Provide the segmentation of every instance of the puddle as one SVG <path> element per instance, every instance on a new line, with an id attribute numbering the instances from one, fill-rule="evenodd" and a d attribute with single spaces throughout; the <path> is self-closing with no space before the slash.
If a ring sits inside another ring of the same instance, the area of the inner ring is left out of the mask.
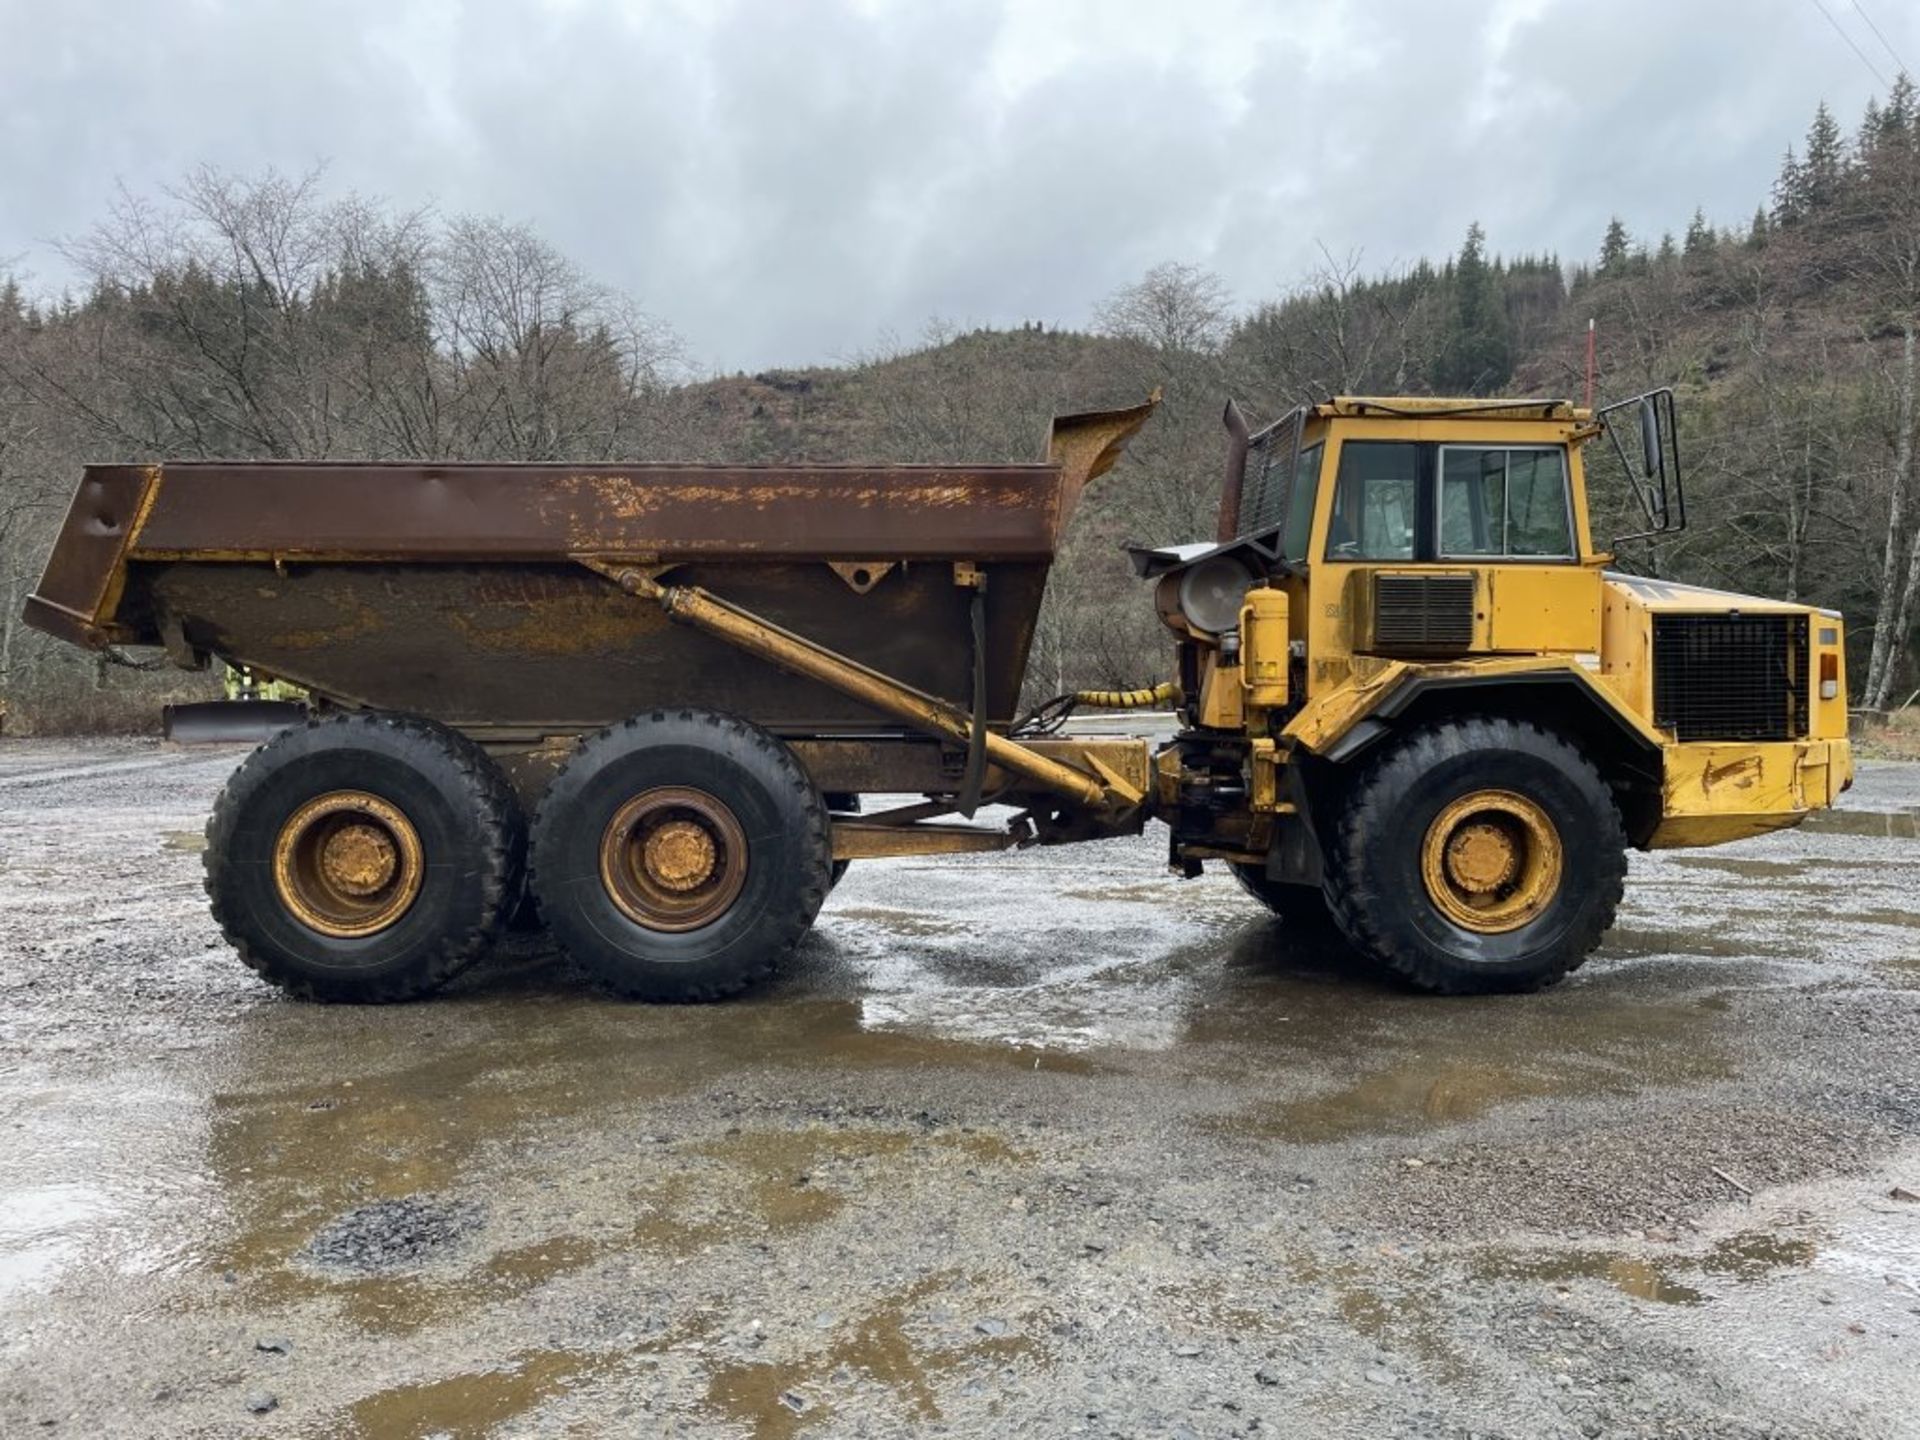
<path id="1" fill-rule="evenodd" d="M 846 906 L 833 910 L 831 918 L 840 921 L 853 921 L 875 926 L 894 934 L 919 937 L 967 934 L 971 927 L 961 922 L 927 912 L 876 907 Z"/>
<path id="2" fill-rule="evenodd" d="M 1190 903 L 1196 894 L 1191 887 L 1185 889 L 1177 888 L 1180 882 L 1171 882 L 1119 885 L 1097 888 L 1061 890 L 1058 894 L 1060 898 L 1095 903 L 1121 902 L 1126 903 L 1144 903 L 1167 906 Z M 1203 894 L 1202 899 L 1212 898 Z"/>
<path id="3" fill-rule="evenodd" d="M 929 1277 L 847 1325 L 827 1346 L 796 1360 L 758 1362 L 720 1368 L 711 1376 L 707 1404 L 747 1428 L 756 1440 L 787 1440 L 831 1418 L 833 1389 L 860 1379 L 885 1387 L 916 1423 L 924 1425 L 941 1419 L 935 1382 L 958 1370 L 1004 1362 L 1034 1353 L 1036 1343 L 1023 1334 L 985 1335 L 971 1328 L 957 1334 L 947 1333 L 920 1314 L 929 1298 L 952 1283 L 952 1275 Z"/>
<path id="4" fill-rule="evenodd" d="M 80 1232 L 113 1209 L 107 1194 L 87 1185 L 57 1184 L 5 1191 L 0 1213 L 0 1297 L 39 1287 L 76 1257 L 81 1245 Z"/>
<path id="5" fill-rule="evenodd" d="M 1813 1266 L 1818 1270 L 1877 1282 L 1920 1298 L 1920 1214 L 1901 1213 L 1893 1215 L 1866 1214 L 1840 1227 L 1829 1244 L 1822 1246 Z"/>
<path id="6" fill-rule="evenodd" d="M 430 1436 L 451 1440 L 482 1440 L 504 1423 L 521 1416 L 576 1381 L 610 1365 L 613 1357 L 561 1351 L 536 1351 L 517 1355 L 506 1369 L 457 1375 L 427 1382 L 398 1386 L 368 1396 L 349 1407 L 350 1432 L 363 1440 L 427 1440 Z"/>
<path id="7" fill-rule="evenodd" d="M 515 1032 L 438 1050 L 396 1027 L 385 1041 L 432 1057 L 394 1070 L 215 1100 L 207 1151 L 214 1177 L 227 1198 L 232 1233 L 212 1250 L 207 1268 L 234 1271 L 250 1308 L 314 1300 L 335 1302 L 353 1324 L 370 1333 L 403 1333 L 505 1302 L 620 1253 L 677 1253 L 822 1223 L 894 1168 L 932 1162 L 964 1166 L 1017 1163 L 1019 1157 L 994 1135 L 942 1129 L 811 1128 L 749 1132 L 689 1148 L 653 1131 L 661 1104 L 738 1065 L 799 1062 L 824 1068 L 986 1064 L 1031 1070 L 1034 1058 L 1003 1048 L 859 1030 L 852 1003 L 729 1006 L 723 1012 L 649 1011 L 586 1004 L 553 1006 L 531 1027 L 523 1003 L 496 1013 Z M 527 1157 L 543 1140 L 583 1125 L 633 1133 L 633 1147 L 621 1164 L 599 1168 L 576 1185 L 568 1234 L 541 1236 L 513 1232 L 540 1179 Z"/>
<path id="8" fill-rule="evenodd" d="M 1700 1257 L 1672 1256 L 1652 1257 L 1597 1250 L 1570 1250 L 1559 1252 L 1490 1251 L 1481 1255 L 1468 1268 L 1473 1278 L 1482 1281 L 1529 1281 L 1560 1285 L 1583 1280 L 1600 1281 L 1633 1298 L 1668 1305 L 1695 1306 L 1707 1303 L 1711 1296 L 1678 1276 L 1722 1276 L 1743 1283 L 1756 1282 L 1780 1270 L 1808 1268 L 1820 1253 L 1819 1245 L 1810 1239 L 1749 1230 L 1715 1243 Z"/>
<path id="9" fill-rule="evenodd" d="M 1698 1268 L 1707 1274 L 1728 1276 L 1742 1280 L 1754 1280 L 1780 1269 L 1803 1268 L 1811 1264 L 1821 1248 L 1813 1239 L 1780 1235 L 1763 1231 L 1749 1231 L 1737 1234 L 1714 1244 L 1698 1262 Z"/>
<path id="10" fill-rule="evenodd" d="M 776 1231 L 821 1223 L 838 1213 L 847 1202 L 845 1191 L 859 1192 L 866 1187 L 873 1162 L 900 1156 L 912 1150 L 955 1150 L 976 1163 L 999 1164 L 1014 1161 L 1017 1153 L 996 1135 L 941 1132 L 923 1134 L 896 1131 L 832 1130 L 816 1127 L 798 1131 L 753 1131 L 702 1144 L 696 1150 L 745 1177 L 752 1212 L 767 1229 Z"/>
<path id="11" fill-rule="evenodd" d="M 1797 828 L 1805 832 L 1909 840 L 1920 839 L 1920 811 L 1900 811 L 1822 810 L 1811 813 Z"/>
<path id="12" fill-rule="evenodd" d="M 1658 1303 L 1693 1306 L 1705 1303 L 1707 1298 L 1701 1291 L 1673 1279 L 1664 1266 L 1640 1258 L 1605 1252 L 1572 1251 L 1558 1254 L 1536 1255 L 1495 1254 L 1484 1258 L 1469 1267 L 1472 1278 L 1482 1281 L 1525 1281 L 1564 1284 L 1579 1280 L 1599 1280 L 1634 1298 Z"/>
<path id="13" fill-rule="evenodd" d="M 1597 956 L 1605 958 L 1649 958 L 1668 955 L 1732 959 L 1784 955 L 1780 947 L 1722 931 L 1714 932 L 1679 930 L 1645 930 L 1629 926 L 1616 926 L 1603 937 Z"/>
<path id="14" fill-rule="evenodd" d="M 190 853 L 203 853 L 208 846 L 204 830 L 165 831 L 161 838 L 163 850 Z"/>
<path id="15" fill-rule="evenodd" d="M 1417 1134 L 1479 1118 L 1499 1106 L 1551 1098 L 1585 1098 L 1633 1094 L 1650 1087 L 1706 1082 L 1734 1073 L 1715 1035 L 1720 1013 L 1704 1005 L 1594 1005 L 1583 997 L 1542 995 L 1520 1006 L 1472 1001 L 1420 1002 L 1422 1009 L 1381 1034 L 1363 1035 L 1356 1062 L 1367 1069 L 1349 1084 L 1295 1101 L 1267 1102 L 1213 1122 L 1221 1131 L 1304 1144 L 1326 1144 L 1375 1134 Z"/>
<path id="16" fill-rule="evenodd" d="M 1778 860 L 1716 855 L 1683 854 L 1665 856 L 1666 863 L 1688 869 L 1716 870 L 1744 878 L 1761 879 L 1774 879 L 1801 875 L 1810 862 L 1801 860 Z"/>

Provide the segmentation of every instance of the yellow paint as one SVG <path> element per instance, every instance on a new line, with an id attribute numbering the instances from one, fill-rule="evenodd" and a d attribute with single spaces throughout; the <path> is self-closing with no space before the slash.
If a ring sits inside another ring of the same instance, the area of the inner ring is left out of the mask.
<path id="1" fill-rule="evenodd" d="M 1422 877 L 1429 896 L 1444 916 L 1466 929 L 1485 934 L 1507 933 L 1529 924 L 1558 895 L 1563 873 L 1563 853 L 1558 831 L 1544 810 L 1530 798 L 1512 791 L 1491 789 L 1465 794 L 1443 808 L 1430 825 L 1422 845 Z"/>
<path id="2" fill-rule="evenodd" d="M 1256 709 L 1280 708 L 1287 704 L 1289 688 L 1290 601 L 1284 589 L 1261 587 L 1247 592 L 1240 616 L 1241 658 L 1241 679 L 1247 706 Z"/>
<path id="3" fill-rule="evenodd" d="M 1844 740 L 1750 744 L 1674 744 L 1664 751 L 1663 818 L 1649 842 L 1649 848 L 1673 848 L 1719 844 L 1796 825 L 1812 810 L 1832 805 L 1852 775 L 1851 749 Z"/>
<path id="4" fill-rule="evenodd" d="M 1240 732 L 1245 726 L 1245 695 L 1241 686 L 1238 668 L 1220 665 L 1217 651 L 1210 649 L 1204 653 L 1198 714 L 1198 722 L 1202 728 Z"/>

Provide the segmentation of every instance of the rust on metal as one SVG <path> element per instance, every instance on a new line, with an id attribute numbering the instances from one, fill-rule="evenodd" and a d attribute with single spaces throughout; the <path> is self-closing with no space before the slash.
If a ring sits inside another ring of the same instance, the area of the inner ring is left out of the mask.
<path id="1" fill-rule="evenodd" d="M 658 603 L 667 614 L 716 636 L 748 654 L 827 685 L 914 728 L 954 741 L 974 740 L 972 717 L 958 708 L 876 672 L 799 635 L 786 631 L 695 586 L 665 586 L 636 572 L 588 562 L 607 571 L 625 590 Z M 1039 789 L 1096 809 L 1125 809 L 1139 801 L 1115 791 L 1105 780 L 1027 749 L 1002 735 L 990 733 L 983 737 L 988 760 Z"/>
<path id="2" fill-rule="evenodd" d="M 1022 837 L 1016 832 L 961 825 L 914 824 L 891 826 L 859 821 L 836 821 L 832 833 L 832 857 L 837 860 L 990 852 L 1007 849 L 1019 843 Z"/>
<path id="3" fill-rule="evenodd" d="M 37 590 L 26 602 L 24 617 L 27 623 L 70 643 L 96 648 L 135 637 L 129 627 L 116 621 L 116 612 L 126 576 L 125 563 L 130 546 L 149 518 L 161 488 L 162 466 L 113 465 L 87 467 L 67 514 Z"/>
<path id="4" fill-rule="evenodd" d="M 952 744 L 982 722 L 986 793 L 1047 793 L 1114 812 L 1136 802 L 1145 767 L 1070 757 L 1009 741 L 1053 553 L 1086 487 L 1111 467 L 1158 400 L 1053 420 L 1040 464 L 790 466 L 194 462 L 88 468 L 26 616 L 29 623 L 82 646 L 161 645 L 177 665 L 194 669 L 213 657 L 275 675 L 310 692 L 316 706 L 412 712 L 467 730 L 566 738 L 662 705 L 698 706 L 746 715 L 797 746 L 819 743 L 814 759 L 861 791 L 909 779 L 942 784 Z M 606 578 L 615 572 L 673 588 L 678 626 L 659 605 L 636 605 Z M 536 737 L 515 783 L 535 784 L 552 749 Z"/>
<path id="5" fill-rule="evenodd" d="M 676 933 L 697 929 L 718 919 L 738 898 L 746 879 L 750 852 L 744 829 L 730 807 L 715 796 L 693 787 L 655 787 L 627 799 L 610 819 L 602 835 L 599 858 L 601 880 L 611 901 L 634 923 L 651 930 Z"/>
<path id="6" fill-rule="evenodd" d="M 332 938 L 363 938 L 391 927 L 405 914 L 419 894 L 425 875 L 425 854 L 417 831 L 403 810 L 380 797 L 361 790 L 339 790 L 319 796 L 300 806 L 279 829 L 273 852 L 273 879 L 280 901 L 301 924 Z"/>
<path id="7" fill-rule="evenodd" d="M 830 560 L 827 565 L 857 594 L 866 594 L 895 568 L 895 562 Z"/>

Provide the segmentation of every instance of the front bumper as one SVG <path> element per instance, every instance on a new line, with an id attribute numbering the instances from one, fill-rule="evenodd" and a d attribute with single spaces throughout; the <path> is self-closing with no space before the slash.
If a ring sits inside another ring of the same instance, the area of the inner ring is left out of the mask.
<path id="1" fill-rule="evenodd" d="M 1797 825 L 1812 811 L 1832 806 L 1853 780 L 1853 760 L 1847 739 L 1764 743 L 1696 743 L 1665 746 L 1661 820 L 1646 844 L 1651 849 L 1716 845 Z"/>

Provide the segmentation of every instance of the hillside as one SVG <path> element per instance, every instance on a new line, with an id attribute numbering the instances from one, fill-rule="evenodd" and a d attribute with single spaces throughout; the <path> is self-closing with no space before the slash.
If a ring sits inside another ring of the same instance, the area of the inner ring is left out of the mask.
<path id="1" fill-rule="evenodd" d="M 96 277 L 86 298 L 40 307 L 0 282 L 0 686 L 14 728 L 143 724 L 166 677 L 146 677 L 42 643 L 16 620 L 81 460 L 192 455 L 569 459 L 1018 459 L 1036 456 L 1050 414 L 1166 394 L 1164 411 L 1088 501 L 1059 564 L 1033 659 L 1036 689 L 1149 680 L 1162 667 L 1160 632 L 1118 549 L 1121 539 L 1175 540 L 1210 534 L 1223 452 L 1218 411 L 1230 395 L 1261 417 L 1323 393 L 1582 393 L 1587 320 L 1597 324 L 1599 399 L 1670 384 L 1678 388 L 1691 527 L 1654 552 L 1637 547 L 1621 563 L 1663 574 L 1834 605 L 1848 615 L 1854 703 L 1884 707 L 1920 684 L 1913 644 L 1920 621 L 1920 499 L 1915 485 L 1915 329 L 1920 320 L 1920 108 L 1905 77 L 1846 134 L 1823 106 L 1751 217 L 1729 227 L 1697 213 L 1658 237 L 1607 226 L 1590 257 L 1502 256 L 1476 225 L 1455 255 L 1385 276 L 1330 269 L 1238 314 L 1203 269 L 1165 264 L 1111 299 L 1088 334 L 1032 325 L 1009 331 L 931 332 L 919 343 L 838 366 L 689 380 L 676 372 L 672 337 L 519 228 L 465 219 L 429 235 L 358 203 L 332 206 L 277 178 L 193 177 L 175 214 L 117 213 L 78 249 Z"/>

